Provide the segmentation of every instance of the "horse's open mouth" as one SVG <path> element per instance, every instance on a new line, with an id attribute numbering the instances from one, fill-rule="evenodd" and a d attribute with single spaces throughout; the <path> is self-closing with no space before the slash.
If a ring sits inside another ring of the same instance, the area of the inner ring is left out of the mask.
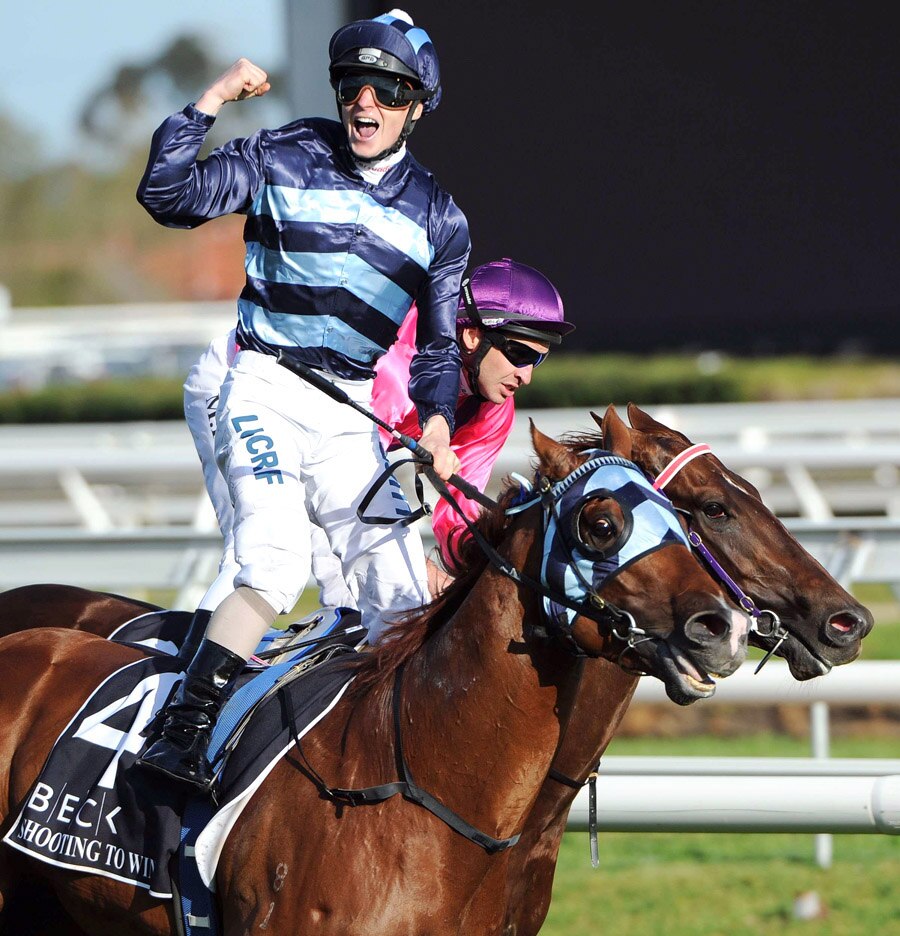
<path id="1" fill-rule="evenodd" d="M 712 697 L 716 690 L 715 674 L 708 674 L 702 670 L 682 651 L 660 640 L 656 646 L 656 654 L 652 661 L 646 661 L 649 672 L 664 683 L 667 694 L 672 701 L 680 705 L 688 705 L 700 699 Z"/>

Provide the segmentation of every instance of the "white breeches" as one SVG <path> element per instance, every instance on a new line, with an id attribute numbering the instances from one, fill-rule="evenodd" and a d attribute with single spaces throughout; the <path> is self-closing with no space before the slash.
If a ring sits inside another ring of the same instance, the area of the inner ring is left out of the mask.
<path id="1" fill-rule="evenodd" d="M 386 614 L 405 611 L 428 600 L 424 550 L 416 530 L 396 525 L 367 525 L 357 519 L 356 507 L 387 463 L 374 424 L 349 406 L 337 402 L 280 366 L 274 357 L 247 351 L 239 353 L 221 388 L 215 439 L 217 461 L 234 505 L 234 552 L 239 569 L 232 584 L 253 587 L 276 609 L 291 610 L 311 573 L 311 521 L 323 529 L 331 553 L 339 560 L 349 594 L 354 597 L 373 640 L 380 634 Z M 382 487 L 366 511 L 372 515 L 403 517 L 410 511 L 399 485 L 393 482 Z M 330 378 L 353 400 L 369 407 L 372 383 Z"/>
<path id="2" fill-rule="evenodd" d="M 205 485 L 223 537 L 223 550 L 219 565 L 219 574 L 199 603 L 200 608 L 212 611 L 234 590 L 234 579 L 239 569 L 234 554 L 234 541 L 233 530 L 234 512 L 227 484 L 216 463 L 214 437 L 216 426 L 216 415 L 221 385 L 228 371 L 227 346 L 233 339 L 233 333 L 214 340 L 190 370 L 184 385 L 184 408 L 185 418 L 201 463 Z"/>
<path id="3" fill-rule="evenodd" d="M 227 484 L 216 463 L 214 438 L 220 390 L 228 371 L 227 346 L 234 341 L 232 333 L 215 340 L 192 367 L 184 384 L 184 414 L 201 463 L 205 485 L 223 538 L 223 548 L 218 575 L 199 603 L 200 608 L 212 611 L 234 590 L 234 580 L 240 568 L 234 555 L 234 512 Z M 319 587 L 321 605 L 328 607 L 358 607 L 358 598 L 348 587 L 340 560 L 332 552 L 328 539 L 317 523 L 311 521 L 312 575 Z"/>

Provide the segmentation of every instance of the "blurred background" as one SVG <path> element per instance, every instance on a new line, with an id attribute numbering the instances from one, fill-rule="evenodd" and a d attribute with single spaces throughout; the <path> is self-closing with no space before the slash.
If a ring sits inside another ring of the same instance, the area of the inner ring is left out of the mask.
<path id="1" fill-rule="evenodd" d="M 453 194 L 471 221 L 474 265 L 506 254 L 541 268 L 561 288 L 580 352 L 713 353 L 737 355 L 885 356 L 899 350 L 900 184 L 895 170 L 900 89 L 889 8 L 840 2 L 636 2 L 629 5 L 519 2 L 407 3 L 408 11 L 430 30 L 440 54 L 444 87 L 443 103 L 410 140 L 415 154 Z M 133 200 L 152 132 L 163 117 L 196 97 L 233 60 L 243 53 L 270 71 L 274 89 L 265 99 L 224 109 L 209 139 L 215 144 L 300 115 L 335 114 L 326 76 L 328 37 L 345 20 L 382 11 L 370 2 L 314 3 L 262 0 L 254 4 L 160 1 L 151 11 L 105 0 L 85 6 L 45 2 L 5 10 L 4 98 L 0 106 L 0 274 L 9 324 L 39 320 L 9 309 L 193 301 L 232 302 L 243 281 L 238 217 L 185 234 L 157 227 Z M 34 383 L 38 373 L 11 373 L 18 335 L 7 332 L 4 338 L 4 379 Z M 85 336 L 79 366 L 89 374 L 99 336 Z M 163 354 L 155 366 L 181 372 L 185 361 Z M 135 356 L 119 355 L 112 370 L 137 367 Z M 82 325 L 102 314 L 81 310 Z"/>
<path id="2" fill-rule="evenodd" d="M 410 1 L 403 6 L 434 38 L 442 66 L 444 100 L 411 138 L 411 151 L 453 195 L 471 222 L 473 266 L 506 255 L 539 268 L 557 284 L 577 332 L 520 394 L 517 428 L 493 482 L 528 461 L 527 416 L 550 434 L 592 426 L 587 410 L 635 400 L 739 469 L 824 563 L 874 609 L 878 623 L 863 652 L 872 661 L 900 659 L 900 327 L 900 183 L 897 170 L 900 100 L 895 15 L 889 5 L 828 0 L 593 3 L 465 0 L 441 4 Z M 242 220 L 233 216 L 185 233 L 154 223 L 134 199 L 152 132 L 165 116 L 192 101 L 238 56 L 246 56 L 268 71 L 274 88 L 266 98 L 224 108 L 208 146 L 301 116 L 335 114 L 327 77 L 327 39 L 343 22 L 387 11 L 389 5 L 360 2 L 158 0 L 150 6 L 102 0 L 82 4 L 37 0 L 4 7 L 0 136 L 0 575 L 3 589 L 30 581 L 68 581 L 189 608 L 214 572 L 220 543 L 181 411 L 181 381 L 202 347 L 232 325 L 243 276 Z M 896 836 L 846 835 L 835 844 L 798 835 L 615 833 L 601 837 L 602 869 L 592 873 L 582 834 L 567 835 L 547 934 L 592 933 L 601 912 L 615 933 L 900 933 L 895 914 L 900 853 Z M 634 704 L 611 754 L 809 754 L 815 690 L 795 687 L 789 697 L 747 707 Z M 897 699 L 832 706 L 825 753 L 854 758 L 897 757 L 900 726 Z"/>

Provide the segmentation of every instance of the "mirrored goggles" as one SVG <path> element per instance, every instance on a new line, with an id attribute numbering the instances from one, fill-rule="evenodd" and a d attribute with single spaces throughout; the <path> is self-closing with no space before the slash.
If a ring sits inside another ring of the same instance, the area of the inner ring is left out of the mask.
<path id="1" fill-rule="evenodd" d="M 499 350 L 514 367 L 538 366 L 546 359 L 548 352 L 539 351 L 522 342 L 508 337 L 497 331 L 486 331 L 483 339 Z"/>
<path id="2" fill-rule="evenodd" d="M 421 100 L 428 96 L 423 92 L 414 90 L 408 82 L 400 78 L 370 73 L 349 73 L 332 82 L 340 106 L 350 106 L 358 101 L 366 87 L 371 89 L 379 106 L 389 109 L 405 109 L 412 101 Z"/>

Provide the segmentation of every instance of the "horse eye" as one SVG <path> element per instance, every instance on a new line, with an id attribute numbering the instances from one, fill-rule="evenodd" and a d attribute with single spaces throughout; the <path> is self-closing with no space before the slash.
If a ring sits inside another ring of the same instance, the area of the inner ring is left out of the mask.
<path id="1" fill-rule="evenodd" d="M 703 505 L 703 511 L 707 518 L 712 519 L 723 519 L 727 514 L 723 505 L 717 502 L 710 502 Z"/>
<path id="2" fill-rule="evenodd" d="M 606 517 L 598 517 L 585 522 L 583 534 L 581 538 L 585 545 L 596 547 L 605 542 L 608 542 L 616 533 L 615 525 Z"/>

